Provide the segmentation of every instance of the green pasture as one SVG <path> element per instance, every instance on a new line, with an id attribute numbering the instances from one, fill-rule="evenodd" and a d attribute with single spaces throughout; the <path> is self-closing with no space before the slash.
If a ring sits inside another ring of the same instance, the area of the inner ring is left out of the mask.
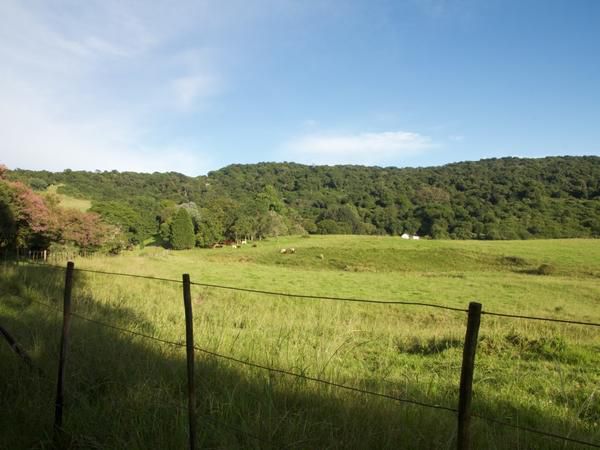
<path id="1" fill-rule="evenodd" d="M 280 238 L 248 243 L 240 248 L 200 249 L 176 252 L 150 246 L 114 257 L 81 258 L 74 261 L 78 268 L 179 279 L 188 272 L 194 282 L 289 293 L 422 302 L 465 308 L 471 300 L 480 301 L 486 311 L 600 322 L 600 240 L 475 241 L 409 241 L 391 237 L 313 236 Z M 466 317 L 465 313 L 402 305 L 375 305 L 284 297 L 193 286 L 195 341 L 199 347 L 236 358 L 389 395 L 436 405 L 456 407 Z M 282 449 L 451 448 L 456 447 L 456 419 L 452 413 L 354 393 L 197 354 L 197 386 L 199 448 L 241 449 L 256 448 Z M 185 448 L 187 433 L 185 350 L 73 318 L 71 347 L 67 369 L 66 442 L 73 448 Z M 475 414 L 599 444 L 600 440 L 600 328 L 493 317 L 483 315 L 475 373 L 473 409 Z M 61 307 L 64 270 L 30 265 L 5 265 L 0 273 L 0 323 L 15 336 L 46 375 L 34 374 L 4 345 L 0 345 L 0 395 L 6 407 L 0 417 L 0 448 L 50 448 L 61 315 L 32 301 Z M 174 342 L 185 342 L 181 284 L 76 271 L 73 307 L 76 314 Z M 473 419 L 474 449 L 557 449 L 586 447 Z M 280 249 L 294 247 L 295 254 L 281 254 Z"/>
<path id="2" fill-rule="evenodd" d="M 46 190 L 47 193 L 53 194 L 57 196 L 59 200 L 61 207 L 68 209 L 75 209 L 83 212 L 88 211 L 91 207 L 91 200 L 77 198 L 64 194 L 58 193 L 58 188 L 63 185 L 50 185 Z"/>

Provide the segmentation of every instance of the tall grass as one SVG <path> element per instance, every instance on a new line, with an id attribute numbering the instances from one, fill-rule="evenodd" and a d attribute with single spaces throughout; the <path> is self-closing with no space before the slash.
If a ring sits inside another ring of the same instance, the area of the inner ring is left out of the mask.
<path id="1" fill-rule="evenodd" d="M 502 243 L 440 242 L 408 242 L 393 238 L 313 237 L 261 242 L 254 248 L 170 252 L 150 247 L 114 258 L 78 259 L 75 267 L 143 274 L 180 279 L 182 271 L 190 273 L 193 281 L 308 294 L 419 300 L 467 308 L 468 300 L 477 299 L 489 310 L 599 321 L 600 316 L 599 241 L 545 241 Z M 352 386 L 434 404 L 456 407 L 466 314 L 400 305 L 367 305 L 271 296 L 192 286 L 196 345 L 211 351 Z M 221 360 L 200 354 L 197 370 L 200 446 L 204 448 L 453 448 L 457 423 L 453 414 L 354 393 Z M 66 431 L 74 448 L 182 448 L 186 446 L 185 350 L 115 331 L 74 318 L 67 373 Z M 475 373 L 473 410 L 481 415 L 590 441 L 599 442 L 600 331 L 592 328 L 483 316 Z M 51 430 L 60 316 L 26 299 L 45 302 L 60 307 L 63 271 L 37 266 L 10 266 L 2 269 L 0 288 L 0 319 L 48 376 L 31 374 L 5 346 L 0 346 L 1 397 L 11 409 L 0 414 L 0 444 L 7 448 L 48 448 Z M 185 334 L 181 288 L 179 284 L 76 272 L 73 309 L 81 315 L 168 340 L 182 342 Z M 474 448 L 569 448 L 560 441 L 473 420 Z M 557 269 L 551 276 L 536 275 L 528 270 L 550 263 Z M 296 255 L 280 255 L 279 247 L 295 246 Z M 588 250 L 580 259 L 576 255 L 584 248 Z"/>

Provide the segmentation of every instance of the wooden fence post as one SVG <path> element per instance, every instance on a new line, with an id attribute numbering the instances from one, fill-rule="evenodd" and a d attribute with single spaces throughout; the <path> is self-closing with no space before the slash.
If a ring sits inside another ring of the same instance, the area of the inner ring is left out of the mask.
<path id="1" fill-rule="evenodd" d="M 58 372 L 55 407 L 54 428 L 54 438 L 56 442 L 62 429 L 62 419 L 64 395 L 64 389 L 65 369 L 67 354 L 71 314 L 71 298 L 73 282 L 74 263 L 70 260 L 67 264 L 65 279 L 63 310 L 63 322 L 60 347 L 59 365 Z"/>
<path id="2" fill-rule="evenodd" d="M 196 446 L 196 403 L 194 379 L 194 348 L 193 323 L 191 293 L 191 286 L 189 274 L 183 274 L 183 292 L 186 328 L 186 343 L 187 365 L 188 391 L 189 440 L 189 446 L 190 450 L 195 450 Z"/>
<path id="3" fill-rule="evenodd" d="M 460 384 L 458 411 L 458 419 L 457 446 L 458 450 L 471 450 L 470 424 L 471 412 L 472 390 L 474 367 L 482 305 L 476 302 L 469 303 L 467 326 L 464 345 Z"/>
<path id="4" fill-rule="evenodd" d="M 30 369 L 35 370 L 38 374 L 43 375 L 43 371 L 35 366 L 32 360 L 22 347 L 18 343 L 8 332 L 5 328 L 0 325 L 0 336 L 3 336 L 15 354 L 17 354 Z"/>

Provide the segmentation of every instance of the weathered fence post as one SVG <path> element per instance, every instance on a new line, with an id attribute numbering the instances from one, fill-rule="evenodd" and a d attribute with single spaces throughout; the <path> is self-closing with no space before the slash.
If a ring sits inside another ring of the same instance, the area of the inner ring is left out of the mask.
<path id="1" fill-rule="evenodd" d="M 458 450 L 471 450 L 470 424 L 471 412 L 472 390 L 474 367 L 482 305 L 476 302 L 469 302 L 467 326 L 464 345 L 460 384 L 458 411 L 458 419 L 457 446 Z"/>
<path id="2" fill-rule="evenodd" d="M 35 366 L 32 360 L 22 347 L 18 343 L 8 332 L 5 328 L 0 325 L 0 336 L 3 336 L 9 345 L 12 351 L 20 357 L 23 361 L 30 369 L 35 370 L 38 374 L 42 375 L 43 373 L 40 369 Z"/>
<path id="3" fill-rule="evenodd" d="M 196 446 L 196 403 L 194 379 L 194 348 L 193 323 L 191 293 L 191 286 L 189 274 L 183 274 L 183 293 L 185 314 L 186 330 L 186 343 L 187 365 L 188 389 L 189 442 L 190 446 L 190 450 L 195 450 Z"/>
<path id="4" fill-rule="evenodd" d="M 64 395 L 64 387 L 65 369 L 67 354 L 71 313 L 71 298 L 73 282 L 74 263 L 70 260 L 67 264 L 65 279 L 63 310 L 63 322 L 60 347 L 60 351 L 58 372 L 56 396 L 55 406 L 54 429 L 54 440 L 56 442 L 62 429 L 62 419 Z"/>

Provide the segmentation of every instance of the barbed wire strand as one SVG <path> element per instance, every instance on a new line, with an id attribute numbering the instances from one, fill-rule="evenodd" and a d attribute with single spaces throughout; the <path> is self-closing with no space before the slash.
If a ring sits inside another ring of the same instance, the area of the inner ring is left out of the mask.
<path id="1" fill-rule="evenodd" d="M 204 415 L 199 417 L 199 420 L 207 420 L 212 423 L 224 427 L 258 441 L 271 444 L 272 442 L 268 440 L 229 424 L 225 422 L 209 416 Z M 170 341 L 164 340 L 130 330 L 126 332 L 136 335 L 176 346 L 183 346 L 185 345 Z M 112 326 L 108 324 L 84 317 L 75 313 L 70 314 L 81 319 L 96 323 L 113 329 L 122 330 L 121 328 Z M 60 309 L 46 303 L 18 296 L 15 297 L 25 300 L 30 300 L 35 303 L 46 306 L 58 313 L 63 313 Z M 155 404 L 155 406 L 168 407 L 173 407 L 179 409 L 187 409 L 187 405 L 185 408 L 179 405 L 173 404 Z M 49 376 L 39 368 L 34 367 L 39 375 L 46 380 L 50 380 Z M 71 392 L 69 389 L 69 394 L 74 396 L 78 401 L 82 400 L 83 396 L 76 392 Z"/>
<path id="2" fill-rule="evenodd" d="M 262 365 L 210 351 L 194 345 L 195 349 L 203 353 L 219 358 L 224 359 L 251 367 L 295 377 L 343 389 L 365 394 L 384 398 L 404 403 L 414 404 L 420 406 L 431 408 L 444 410 L 452 412 L 457 412 L 456 409 L 440 405 L 435 405 L 421 402 L 414 400 L 406 399 L 393 396 L 386 394 L 370 391 L 346 385 L 336 383 L 285 370 Z"/>
<path id="3" fill-rule="evenodd" d="M 403 301 L 390 301 L 382 300 L 324 296 L 302 294 L 286 293 L 222 285 L 205 283 L 191 282 L 192 285 L 219 289 L 239 291 L 260 294 L 275 296 L 289 297 L 306 299 L 340 301 L 392 305 L 422 306 L 462 312 L 468 312 L 468 310 L 463 308 L 458 308 L 435 304 L 419 302 Z M 89 269 L 76 268 L 73 270 L 84 272 L 118 276 L 122 276 L 170 282 L 181 284 L 181 280 L 170 279 L 157 277 L 125 273 L 101 271 Z M 30 263 L 35 265 L 65 269 L 63 267 L 38 263 Z"/>
<path id="4" fill-rule="evenodd" d="M 408 403 L 431 408 L 457 412 L 455 409 L 439 405 L 434 405 L 407 399 L 400 398 L 389 395 L 361 389 L 324 380 L 276 368 L 265 366 L 218 353 L 196 346 L 193 348 L 202 353 L 248 366 L 272 372 L 303 379 L 327 385 L 368 395 L 376 396 L 404 403 Z M 167 344 L 181 347 L 185 347 L 185 344 L 158 338 L 148 335 L 123 328 L 118 327 L 95 320 L 84 317 L 75 313 L 70 313 L 81 319 L 117 330 L 154 340 Z"/>
<path id="5" fill-rule="evenodd" d="M 435 405 L 408 399 L 404 399 L 381 393 L 365 390 L 350 386 L 340 384 L 280 369 L 270 367 L 246 361 L 230 356 L 220 354 L 194 345 L 194 349 L 209 355 L 259 369 L 290 376 L 364 394 L 394 400 L 403 403 L 407 403 L 429 408 L 442 410 L 457 413 L 456 409 L 440 405 Z M 600 448 L 600 444 L 593 443 L 527 427 L 512 424 L 496 419 L 490 418 L 476 414 L 472 414 L 473 417 L 507 427 L 513 428 L 549 437 L 592 447 Z M 182 343 L 166 340 L 128 329 L 116 326 L 80 315 L 76 313 L 71 313 L 71 315 L 80 319 L 116 330 L 163 343 L 179 347 L 185 347 L 186 345 Z M 60 309 L 46 303 L 30 299 L 26 299 L 18 297 L 55 310 L 61 313 Z M 242 430 L 238 431 L 248 434 Z"/>
<path id="6" fill-rule="evenodd" d="M 325 300 L 351 302 L 390 305 L 398 305 L 421 306 L 463 312 L 468 312 L 468 310 L 463 308 L 458 308 L 435 304 L 419 302 L 403 301 L 366 299 L 342 297 L 323 296 L 315 295 L 288 293 L 277 292 L 262 290 L 236 287 L 205 283 L 191 282 L 192 285 L 213 288 L 230 290 L 269 295 L 287 297 L 318 300 Z"/>
<path id="7" fill-rule="evenodd" d="M 71 315 L 85 321 L 109 328 L 118 331 L 138 336 L 144 338 L 156 341 L 162 343 L 183 348 L 187 346 L 184 343 L 167 340 L 143 333 L 128 329 L 116 326 L 80 315 L 72 312 Z"/>
<path id="8" fill-rule="evenodd" d="M 220 354 L 194 345 L 194 349 L 202 353 L 248 366 L 268 371 L 298 378 L 356 392 L 402 402 L 430 408 L 445 410 L 452 412 L 457 412 L 456 409 L 440 405 L 434 405 L 413 400 L 401 398 L 377 392 L 369 391 L 354 387 L 340 384 L 281 369 L 266 366 L 243 360 L 230 356 Z M 181 347 L 186 347 L 186 344 L 159 338 L 143 333 L 109 324 L 71 312 L 71 315 L 80 319 L 119 331 L 160 342 L 166 344 Z M 59 309 L 45 303 L 32 300 L 33 302 L 42 304 L 53 309 Z"/>
<path id="9" fill-rule="evenodd" d="M 592 447 L 596 448 L 600 448 L 600 444 L 598 444 L 568 437 L 528 427 L 512 424 L 508 422 L 490 418 L 476 414 L 471 414 L 471 416 L 479 419 L 507 427 L 521 430 L 549 437 Z"/>
<path id="10" fill-rule="evenodd" d="M 117 276 L 137 278 L 159 281 L 171 282 L 173 283 L 182 284 L 182 280 L 171 279 L 151 276 L 146 275 L 132 274 L 120 272 L 113 272 L 96 270 L 79 268 L 75 267 L 74 269 L 75 271 L 108 275 Z M 61 266 L 43 263 L 31 262 L 27 262 L 27 264 L 43 267 L 49 267 L 49 268 L 65 270 L 65 267 Z"/>
<path id="11" fill-rule="evenodd" d="M 577 321 L 565 319 L 551 318 L 531 316 L 519 315 L 504 313 L 500 313 L 488 311 L 483 310 L 481 313 L 486 315 L 502 317 L 531 320 L 544 321 L 563 323 L 581 325 L 600 327 L 600 323 L 589 322 Z"/>
<path id="12" fill-rule="evenodd" d="M 32 299 L 23 297 L 16 294 L 10 294 L 11 296 L 16 297 L 20 299 L 25 301 L 30 302 L 44 306 L 57 312 L 58 313 L 62 314 L 63 313 L 62 309 L 59 308 L 53 305 L 47 303 Z"/>
<path id="13" fill-rule="evenodd" d="M 89 318 L 74 312 L 70 312 L 71 315 L 80 319 L 86 321 L 102 326 L 141 337 L 157 341 L 166 344 L 181 347 L 187 346 L 183 343 L 162 339 L 151 335 L 124 328 L 109 324 L 104 322 Z M 33 303 L 41 305 L 60 313 L 64 312 L 60 308 L 43 302 L 32 299 L 25 299 L 24 297 L 16 296 L 24 300 L 33 302 Z"/>
<path id="14" fill-rule="evenodd" d="M 307 299 L 318 300 L 337 301 L 391 305 L 421 306 L 461 312 L 468 312 L 467 309 L 429 303 L 420 302 L 367 299 L 341 297 L 323 296 L 303 294 L 286 293 L 214 284 L 207 283 L 191 282 L 192 285 L 204 287 L 237 291 L 276 296 Z M 579 321 L 565 319 L 531 316 L 519 315 L 489 311 L 484 311 L 481 313 L 493 316 L 560 323 L 588 326 L 600 327 L 600 323 Z M 128 277 L 148 279 L 158 281 L 172 282 L 182 284 L 181 280 L 172 279 L 141 275 L 113 272 L 100 271 L 88 269 L 75 268 L 76 271 Z M 64 267 L 39 263 L 29 263 L 34 265 L 64 269 Z"/>
<path id="15" fill-rule="evenodd" d="M 182 284 L 182 280 L 171 279 L 144 275 L 132 274 L 114 272 L 100 271 L 88 269 L 75 268 L 74 270 L 76 271 L 92 273 L 103 274 L 107 275 L 128 277 L 137 278 L 147 279 L 157 281 L 170 282 L 180 284 Z"/>
<path id="16" fill-rule="evenodd" d="M 62 310 L 52 305 L 42 302 L 20 296 L 19 295 L 11 294 L 13 296 L 21 299 L 25 301 L 30 301 L 37 304 L 42 305 L 48 308 L 58 314 L 62 314 L 64 312 Z M 76 391 L 71 389 L 69 384 L 65 389 L 68 395 L 69 395 L 77 401 L 79 402 L 83 402 L 83 395 Z M 50 383 L 54 383 L 54 379 L 45 371 L 39 367 L 37 374 L 42 378 Z"/>

